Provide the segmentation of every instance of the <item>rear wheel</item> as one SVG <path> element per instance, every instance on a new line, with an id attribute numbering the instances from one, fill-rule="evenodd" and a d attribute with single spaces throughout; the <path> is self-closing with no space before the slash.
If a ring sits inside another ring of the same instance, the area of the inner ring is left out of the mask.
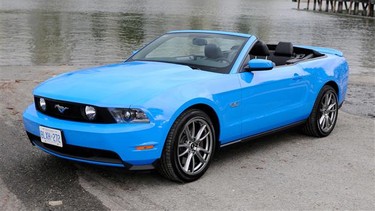
<path id="1" fill-rule="evenodd" d="M 161 158 L 159 170 L 162 175 L 172 180 L 182 182 L 190 182 L 196 180 L 202 176 L 208 168 L 213 156 L 215 149 L 215 131 L 212 123 L 208 115 L 200 110 L 195 109 L 191 109 L 182 113 L 177 119 L 173 125 L 168 135 Z"/>
<path id="2" fill-rule="evenodd" d="M 321 90 L 314 105 L 313 110 L 305 125 L 303 129 L 306 134 L 317 137 L 323 137 L 327 136 L 331 133 L 334 128 L 336 124 L 338 113 L 338 101 L 336 91 L 330 86 L 326 84 Z"/>

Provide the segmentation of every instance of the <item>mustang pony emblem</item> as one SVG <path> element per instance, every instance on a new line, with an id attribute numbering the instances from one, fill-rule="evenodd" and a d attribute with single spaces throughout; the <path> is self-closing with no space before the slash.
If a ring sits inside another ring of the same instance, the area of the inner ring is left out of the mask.
<path id="1" fill-rule="evenodd" d="M 67 107 L 65 107 L 58 104 L 57 104 L 53 107 L 57 108 L 60 113 L 64 113 L 64 111 L 70 109 Z"/>

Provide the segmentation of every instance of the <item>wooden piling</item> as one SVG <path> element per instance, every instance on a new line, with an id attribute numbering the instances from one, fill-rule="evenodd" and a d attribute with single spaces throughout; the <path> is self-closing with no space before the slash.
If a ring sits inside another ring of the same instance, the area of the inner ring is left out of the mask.
<path id="1" fill-rule="evenodd" d="M 350 0 L 349 9 L 349 14 L 352 14 L 352 12 L 353 0 Z"/>
<path id="2" fill-rule="evenodd" d="M 366 16 L 368 12 L 367 9 L 369 5 L 368 3 L 364 2 L 362 2 L 363 14 L 362 15 Z"/>
<path id="3" fill-rule="evenodd" d="M 316 6 L 317 0 L 314 0 L 313 7 L 314 12 L 316 10 Z"/>
<path id="4" fill-rule="evenodd" d="M 337 11 L 338 13 L 342 13 L 343 11 L 343 0 L 339 0 L 338 5 Z"/>
<path id="5" fill-rule="evenodd" d="M 356 15 L 358 15 L 359 7 L 359 2 L 354 2 L 354 10 L 353 14 Z"/>
<path id="6" fill-rule="evenodd" d="M 345 7 L 346 12 L 350 11 L 349 10 L 348 6 L 347 1 L 344 1 Z"/>
<path id="7" fill-rule="evenodd" d="M 335 0 L 331 3 L 333 3 L 332 12 L 337 12 L 336 8 L 337 2 L 337 0 Z"/>
<path id="8" fill-rule="evenodd" d="M 369 10 L 369 15 L 370 17 L 374 17 L 374 8 L 375 0 L 371 5 L 370 3 Z"/>
<path id="9" fill-rule="evenodd" d="M 322 8 L 323 0 L 318 0 L 319 7 L 319 11 L 322 11 Z"/>
<path id="10" fill-rule="evenodd" d="M 326 12 L 339 13 L 343 13 L 355 15 L 360 15 L 365 16 L 374 17 L 374 10 L 375 0 L 326 0 L 325 2 L 325 6 L 324 11 Z M 313 1 L 312 10 L 315 11 L 323 11 L 323 4 L 324 0 L 315 0 Z M 307 0 L 306 10 L 310 10 L 310 0 Z M 298 0 L 297 7 L 298 10 L 301 9 L 301 0 Z"/>

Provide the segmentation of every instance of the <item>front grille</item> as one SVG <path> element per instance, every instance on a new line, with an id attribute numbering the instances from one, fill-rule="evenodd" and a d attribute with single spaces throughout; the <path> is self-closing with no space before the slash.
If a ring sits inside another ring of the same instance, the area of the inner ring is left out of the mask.
<path id="1" fill-rule="evenodd" d="M 50 116 L 61 119 L 76 121 L 83 122 L 106 123 L 116 123 L 112 116 L 106 108 L 104 108 L 93 106 L 97 112 L 95 120 L 89 120 L 85 117 L 84 113 L 84 109 L 87 104 L 82 104 L 76 103 L 57 100 L 52 99 L 44 98 L 46 102 L 46 111 L 42 110 L 39 104 L 39 99 L 42 97 L 35 96 L 34 98 L 35 106 L 38 111 Z M 59 111 L 58 107 L 64 107 L 67 108 L 63 111 Z"/>
<path id="2" fill-rule="evenodd" d="M 64 144 L 62 148 L 41 142 L 40 137 L 39 137 L 28 132 L 27 133 L 27 134 L 32 143 L 40 147 L 57 154 L 68 157 L 85 160 L 90 161 L 100 162 L 114 164 L 124 164 L 118 154 L 114 152 L 106 150 L 102 150 L 90 148 L 76 146 L 65 144 Z"/>

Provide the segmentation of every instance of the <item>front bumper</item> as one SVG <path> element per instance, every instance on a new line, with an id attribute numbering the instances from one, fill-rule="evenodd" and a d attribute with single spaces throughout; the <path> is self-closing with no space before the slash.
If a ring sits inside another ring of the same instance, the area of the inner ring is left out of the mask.
<path id="1" fill-rule="evenodd" d="M 152 123 L 105 124 L 101 124 L 78 122 L 63 120 L 44 115 L 36 110 L 34 103 L 25 110 L 23 116 L 23 120 L 26 131 L 32 143 L 44 151 L 55 156 L 75 161 L 110 166 L 124 167 L 133 170 L 152 169 L 161 155 L 166 135 L 161 128 Z M 57 147 L 40 142 L 39 126 L 43 126 L 61 130 L 63 135 L 63 148 Z M 145 146 L 148 145 L 154 145 L 154 149 L 144 150 L 137 150 L 136 146 Z"/>

